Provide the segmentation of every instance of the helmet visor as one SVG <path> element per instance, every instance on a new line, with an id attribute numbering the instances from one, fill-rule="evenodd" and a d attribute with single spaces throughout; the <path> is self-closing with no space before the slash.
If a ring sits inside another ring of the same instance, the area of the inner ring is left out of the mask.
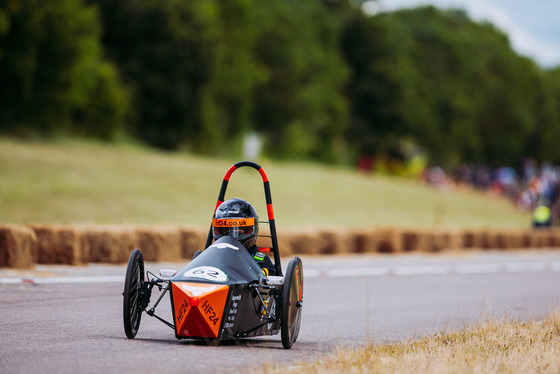
<path id="1" fill-rule="evenodd" d="M 224 219 L 212 219 L 212 225 L 213 235 L 215 239 L 225 236 L 231 236 L 239 240 L 245 239 L 256 235 L 255 218 L 226 218 Z"/>

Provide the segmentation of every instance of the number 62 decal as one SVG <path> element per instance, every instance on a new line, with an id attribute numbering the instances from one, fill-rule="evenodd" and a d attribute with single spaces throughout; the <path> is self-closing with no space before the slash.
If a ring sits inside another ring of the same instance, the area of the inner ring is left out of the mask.
<path id="1" fill-rule="evenodd" d="M 184 273 L 184 276 L 187 277 L 198 278 L 218 282 L 225 282 L 228 280 L 228 276 L 221 270 L 215 267 L 209 266 L 201 266 L 189 270 Z"/>

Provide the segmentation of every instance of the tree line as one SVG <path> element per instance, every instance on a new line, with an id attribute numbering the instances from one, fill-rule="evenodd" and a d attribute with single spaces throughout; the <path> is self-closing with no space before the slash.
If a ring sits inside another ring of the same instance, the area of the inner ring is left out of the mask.
<path id="1" fill-rule="evenodd" d="M 513 50 L 506 34 L 489 23 L 473 21 L 464 11 L 422 7 L 366 16 L 354 1 L 314 0 L 207 0 L 199 3 L 179 0 L 0 0 L 0 133 L 30 136 L 66 133 L 110 140 L 123 133 L 149 145 L 168 150 L 184 149 L 203 154 L 230 154 L 240 147 L 243 137 L 252 131 L 264 135 L 267 156 L 277 158 L 310 159 L 328 162 L 354 162 L 360 155 L 390 154 L 406 143 L 426 149 L 431 161 L 450 168 L 462 162 L 513 164 L 523 155 L 560 163 L 560 148 L 554 145 L 560 134 L 560 69 L 545 69 Z"/>

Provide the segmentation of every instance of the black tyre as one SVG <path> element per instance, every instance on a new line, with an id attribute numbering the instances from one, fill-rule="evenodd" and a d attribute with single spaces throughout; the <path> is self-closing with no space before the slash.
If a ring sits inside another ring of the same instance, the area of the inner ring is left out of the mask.
<path id="1" fill-rule="evenodd" d="M 123 303 L 123 313 L 124 327 L 126 335 L 129 339 L 133 339 L 136 335 L 138 331 L 141 319 L 142 311 L 144 279 L 144 262 L 142 254 L 139 249 L 135 249 L 130 255 L 126 273 L 123 294 L 124 298 Z"/>
<path id="2" fill-rule="evenodd" d="M 295 256 L 288 264 L 284 280 L 282 300 L 281 331 L 282 343 L 284 348 L 289 349 L 297 339 L 300 327 L 303 305 L 303 268 L 301 259 Z"/>

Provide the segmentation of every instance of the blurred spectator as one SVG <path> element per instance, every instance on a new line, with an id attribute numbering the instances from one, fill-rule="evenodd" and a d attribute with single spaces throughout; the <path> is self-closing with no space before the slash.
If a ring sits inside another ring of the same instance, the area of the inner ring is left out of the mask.
<path id="1" fill-rule="evenodd" d="M 533 212 L 533 228 L 548 228 L 551 226 L 552 222 L 551 210 L 550 209 L 544 198 L 540 198 L 536 208 Z"/>
<path id="2" fill-rule="evenodd" d="M 533 213 L 535 219 L 542 221 L 538 227 L 544 227 L 560 223 L 560 166 L 555 166 L 545 161 L 540 165 L 533 159 L 525 158 L 518 169 L 508 166 L 492 167 L 485 165 L 462 164 L 457 167 L 450 178 L 441 167 L 433 166 L 425 168 L 424 179 L 428 184 L 439 187 L 450 184 L 469 186 L 492 194 L 506 197 L 515 203 L 519 209 Z"/>

